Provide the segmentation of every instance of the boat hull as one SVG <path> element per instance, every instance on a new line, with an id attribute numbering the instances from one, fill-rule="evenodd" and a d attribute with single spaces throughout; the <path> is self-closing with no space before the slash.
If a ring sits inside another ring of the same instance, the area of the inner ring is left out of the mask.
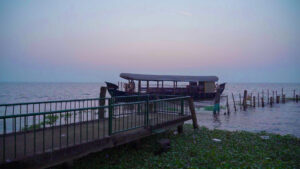
<path id="1" fill-rule="evenodd" d="M 108 91 L 112 98 L 113 97 L 130 96 L 136 95 L 140 95 L 140 96 L 149 94 L 154 95 L 172 95 L 173 93 L 161 91 L 159 93 L 157 92 L 141 93 L 143 94 L 137 93 L 130 93 L 118 90 L 118 86 L 112 83 L 106 82 Z M 216 94 L 216 92 L 210 93 L 198 93 L 194 92 L 196 93 L 185 93 L 175 94 L 175 95 L 186 96 L 190 96 L 195 100 L 210 100 L 215 98 Z M 222 94 L 225 88 L 225 83 L 224 83 L 220 85 L 220 95 Z"/>

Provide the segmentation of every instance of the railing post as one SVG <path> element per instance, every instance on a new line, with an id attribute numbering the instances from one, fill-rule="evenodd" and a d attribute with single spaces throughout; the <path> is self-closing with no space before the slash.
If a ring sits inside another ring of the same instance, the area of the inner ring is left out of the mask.
<path id="1" fill-rule="evenodd" d="M 182 97 L 181 102 L 181 115 L 184 115 L 184 99 Z"/>
<path id="2" fill-rule="evenodd" d="M 146 104 L 146 111 L 144 117 L 144 125 L 146 128 L 149 124 L 148 119 L 149 121 L 149 95 L 147 95 Z"/>
<path id="3" fill-rule="evenodd" d="M 113 113 L 112 108 L 113 110 L 112 103 L 112 98 L 110 98 L 109 101 L 109 128 L 108 126 L 109 132 L 108 130 L 109 134 L 110 136 L 112 133 L 112 111 Z"/>

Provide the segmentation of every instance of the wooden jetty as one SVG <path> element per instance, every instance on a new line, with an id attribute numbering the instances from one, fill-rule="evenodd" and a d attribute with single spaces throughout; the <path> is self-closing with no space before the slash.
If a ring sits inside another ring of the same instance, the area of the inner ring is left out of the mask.
<path id="1" fill-rule="evenodd" d="M 3 127 L 0 133 L 0 168 L 43 168 L 48 167 L 79 158 L 93 152 L 97 152 L 102 150 L 131 142 L 165 130 L 172 127 L 178 127 L 178 131 L 182 132 L 182 126 L 185 120 L 193 119 L 194 128 L 198 127 L 194 108 L 193 101 L 190 97 L 179 97 L 150 99 L 139 101 L 140 96 L 130 96 L 130 100 L 134 97 L 138 100 L 134 102 L 118 103 L 114 103 L 114 98 L 104 98 L 102 94 L 102 98 L 67 100 L 10 104 L 6 104 L 0 105 L 0 123 Z"/>

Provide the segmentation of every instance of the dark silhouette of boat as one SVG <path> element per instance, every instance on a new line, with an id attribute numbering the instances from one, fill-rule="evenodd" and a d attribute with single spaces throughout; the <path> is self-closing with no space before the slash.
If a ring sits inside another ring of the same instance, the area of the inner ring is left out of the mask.
<path id="1" fill-rule="evenodd" d="M 210 99 L 214 99 L 216 95 L 217 88 L 219 88 L 220 95 L 224 91 L 226 82 L 219 85 L 215 85 L 219 78 L 215 76 L 193 76 L 171 75 L 151 75 L 139 74 L 125 73 L 121 73 L 120 77 L 129 81 L 124 84 L 124 91 L 120 90 L 118 85 L 108 82 L 106 82 L 107 87 L 109 94 L 113 97 L 129 96 L 138 95 L 168 95 L 192 96 L 196 100 Z M 137 81 L 138 85 L 137 84 L 137 88 L 134 81 Z M 142 82 L 146 83 L 146 85 L 142 86 Z M 155 82 L 155 84 L 149 84 Z M 181 82 L 182 84 L 177 85 Z"/>

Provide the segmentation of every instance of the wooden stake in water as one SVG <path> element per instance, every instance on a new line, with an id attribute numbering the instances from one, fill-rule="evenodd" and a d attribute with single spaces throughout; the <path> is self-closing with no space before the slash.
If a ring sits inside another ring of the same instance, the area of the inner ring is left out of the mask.
<path id="1" fill-rule="evenodd" d="M 279 104 L 280 98 L 280 96 L 277 96 L 276 99 L 276 103 Z"/>
<path id="2" fill-rule="evenodd" d="M 244 94 L 243 103 L 244 110 L 248 109 L 247 108 L 247 90 L 244 90 Z"/>
<path id="3" fill-rule="evenodd" d="M 261 100 L 262 103 L 262 107 L 264 107 L 264 97 L 262 97 Z"/>
<path id="4" fill-rule="evenodd" d="M 250 106 L 252 106 L 252 92 L 250 95 Z"/>
<path id="5" fill-rule="evenodd" d="M 282 103 L 285 103 L 285 94 L 283 94 L 282 99 Z"/>
<path id="6" fill-rule="evenodd" d="M 268 88 L 267 92 L 268 104 L 270 104 L 269 95 L 269 90 Z"/>
<path id="7" fill-rule="evenodd" d="M 241 98 L 241 94 L 239 92 L 239 98 L 240 102 L 239 100 L 240 110 L 242 110 L 242 105 Z"/>
<path id="8" fill-rule="evenodd" d="M 257 107 L 259 107 L 259 91 L 257 94 Z"/>
<path id="9" fill-rule="evenodd" d="M 255 97 L 254 95 L 253 97 L 253 107 L 255 107 L 256 106 Z"/>
<path id="10" fill-rule="evenodd" d="M 232 92 L 232 97 L 234 105 L 234 109 L 236 113 L 236 106 L 234 96 Z"/>
<path id="11" fill-rule="evenodd" d="M 270 105 L 272 108 L 273 102 L 273 97 L 271 97 L 270 100 Z"/>
<path id="12" fill-rule="evenodd" d="M 231 113 L 230 112 L 229 104 L 228 97 L 227 95 L 227 104 L 226 102 L 227 108 L 227 114 Z"/>

